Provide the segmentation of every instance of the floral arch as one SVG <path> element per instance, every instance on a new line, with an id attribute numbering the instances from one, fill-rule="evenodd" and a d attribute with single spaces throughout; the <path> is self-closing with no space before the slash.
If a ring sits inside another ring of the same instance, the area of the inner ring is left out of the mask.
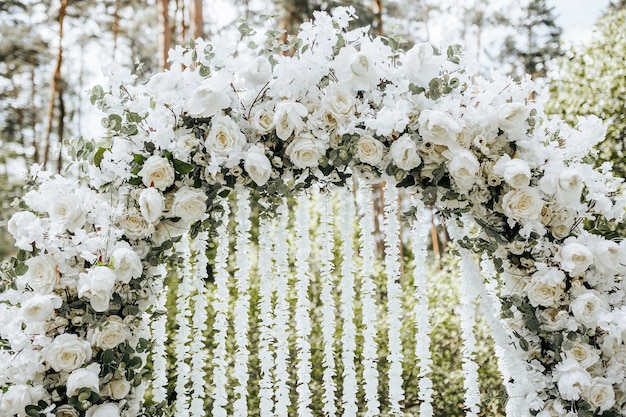
<path id="1" fill-rule="evenodd" d="M 4 274 L 0 308 L 0 408 L 6 416 L 104 417 L 166 414 L 163 408 L 141 409 L 146 389 L 156 405 L 167 403 L 165 323 L 165 263 L 178 264 L 177 310 L 175 415 L 213 416 L 247 415 L 249 351 L 258 351 L 260 380 L 257 390 L 261 416 L 311 415 L 311 367 L 323 366 L 322 394 L 324 415 L 403 415 L 403 353 L 398 333 L 405 317 L 400 300 L 400 217 L 411 222 L 409 241 L 414 253 L 415 338 L 420 378 L 420 415 L 431 415 L 429 328 L 424 290 L 425 206 L 435 207 L 445 217 L 463 260 L 463 311 L 470 311 L 476 297 L 486 312 L 497 345 L 496 354 L 509 397 L 508 416 L 619 415 L 626 414 L 626 245 L 585 231 L 580 222 L 598 217 L 611 219 L 623 216 L 624 202 L 615 198 L 620 181 L 612 177 L 608 166 L 596 171 L 585 161 L 590 148 L 605 134 L 597 119 L 581 119 L 577 130 L 545 117 L 533 82 L 475 76 L 462 65 L 459 47 L 438 51 L 423 43 L 403 52 L 393 40 L 371 39 L 363 30 L 347 31 L 351 10 L 342 9 L 304 25 L 289 57 L 268 31 L 264 40 L 242 27 L 249 46 L 241 49 L 221 38 L 172 51 L 173 70 L 154 75 L 146 85 L 135 86 L 130 75 L 110 70 L 109 86 L 93 88 L 91 100 L 107 114 L 103 121 L 111 134 L 104 142 L 77 142 L 77 163 L 87 179 L 76 181 L 32 169 L 33 187 L 8 225 L 19 251 Z M 371 184 L 385 182 L 385 300 L 374 301 Z M 306 297 L 312 268 L 311 235 L 319 239 L 320 327 L 324 347 L 322 363 L 311 363 L 311 301 Z M 472 359 L 472 314 L 463 317 L 466 415 L 477 415 L 476 365 Z M 384 309 L 388 342 L 388 375 L 379 375 L 375 321 Z M 338 226 L 343 257 L 333 272 L 333 222 Z M 320 218 L 310 223 L 307 208 L 312 196 L 322 201 Z M 257 237 L 251 237 L 252 200 L 261 207 Z M 251 273 L 258 275 L 255 316 L 251 316 Z M 412 207 L 398 207 L 398 190 L 408 190 Z M 340 208 L 333 218 L 328 195 L 340 193 Z M 214 245 L 213 276 L 208 277 L 207 245 Z M 389 387 L 387 399 L 377 397 L 378 383 L 384 378 Z M 209 326 L 214 331 L 209 353 L 202 335 Z M 226 343 L 235 343 L 234 358 L 226 358 Z M 215 293 L 208 297 L 205 281 L 215 282 Z M 258 240 L 258 255 L 249 251 L 252 239 Z M 233 318 L 226 315 L 229 300 L 235 303 Z M 294 221 L 294 236 L 287 236 L 287 222 Z M 259 334 L 254 347 L 248 341 L 252 330 Z M 357 395 L 362 396 L 365 409 L 357 411 Z M 344 381 L 341 394 L 335 390 L 338 376 Z M 290 389 L 297 393 L 296 404 L 289 404 Z M 357 327 L 362 350 L 356 358 Z M 358 294 L 360 325 L 354 319 Z M 479 270 L 473 254 L 483 255 Z M 210 410 L 205 410 L 205 398 L 212 398 Z"/>

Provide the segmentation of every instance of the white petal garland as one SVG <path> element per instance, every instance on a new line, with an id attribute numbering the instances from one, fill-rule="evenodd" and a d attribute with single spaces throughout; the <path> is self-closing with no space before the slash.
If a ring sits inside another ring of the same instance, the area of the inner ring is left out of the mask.
<path id="1" fill-rule="evenodd" d="M 258 241 L 259 247 L 258 266 L 258 270 L 260 282 L 259 293 L 259 310 L 260 314 L 259 321 L 260 334 L 259 341 L 259 356 L 261 371 L 261 377 L 259 382 L 260 412 L 260 417 L 273 417 L 274 405 L 274 387 L 272 370 L 274 366 L 274 358 L 272 350 L 273 343 L 272 326 L 273 328 L 272 307 L 273 290 L 272 279 L 272 241 L 273 241 L 271 220 L 265 217 L 260 217 L 259 222 L 259 232 Z"/>
<path id="2" fill-rule="evenodd" d="M 374 230 L 374 222 L 372 204 L 372 187 L 364 181 L 360 181 L 358 192 L 358 205 L 360 212 L 359 224 L 360 232 L 360 255 L 362 262 L 360 274 L 361 282 L 361 294 L 363 329 L 363 374 L 366 408 L 365 417 L 371 417 L 378 416 L 380 411 L 380 403 L 378 397 L 378 381 L 379 375 L 377 367 L 378 353 L 378 345 L 376 341 L 377 334 L 376 323 L 378 318 L 375 297 L 377 287 L 372 278 L 372 272 L 374 268 L 375 255 Z"/>
<path id="3" fill-rule="evenodd" d="M 334 341 L 335 323 L 335 304 L 334 297 L 335 285 L 333 273 L 334 268 L 333 259 L 333 251 L 334 243 L 332 226 L 333 218 L 332 204 L 331 204 L 329 192 L 325 191 L 323 194 L 323 199 L 321 211 L 320 226 L 321 231 L 320 235 L 321 275 L 322 288 L 320 298 L 322 302 L 323 309 L 322 313 L 323 359 L 324 370 L 323 375 L 323 411 L 326 416 L 330 417 L 335 416 L 337 411 L 335 401 L 336 384 L 334 378 L 336 374 L 335 363 Z"/>
<path id="4" fill-rule="evenodd" d="M 206 255 L 208 235 L 208 232 L 204 231 L 199 233 L 195 240 L 191 243 L 192 254 L 194 258 L 192 286 L 196 294 L 193 298 L 194 304 L 194 313 L 192 319 L 192 333 L 190 353 L 192 358 L 191 363 L 191 396 L 190 411 L 192 417 L 203 417 L 205 414 L 204 404 L 206 380 L 206 374 L 205 367 L 207 360 L 207 353 L 204 334 L 207 328 L 207 310 L 208 304 L 206 292 L 206 286 L 208 260 Z"/>
<path id="5" fill-rule="evenodd" d="M 153 343 L 154 343 L 151 356 L 154 370 L 154 378 L 152 384 L 153 402 L 158 403 L 166 400 L 167 396 L 167 383 L 168 383 L 166 370 L 167 366 L 167 354 L 165 346 L 167 340 L 166 331 L 167 313 L 166 304 L 167 294 L 169 289 L 166 283 L 166 272 L 163 266 L 161 276 L 157 278 L 158 282 L 163 282 L 162 285 L 155 282 L 154 289 L 157 296 L 154 308 L 154 312 L 158 315 L 156 319 L 152 321 L 151 326 Z"/>
<path id="6" fill-rule="evenodd" d="M 191 263 L 190 244 L 188 234 L 184 234 L 180 242 L 176 246 L 177 251 L 179 252 L 182 260 L 182 268 L 178 271 L 181 276 L 177 292 L 177 306 L 176 322 L 178 325 L 178 330 L 175 337 L 175 353 L 176 357 L 175 364 L 176 376 L 177 374 L 175 389 L 176 393 L 175 414 L 178 417 L 189 416 L 189 394 L 187 386 L 190 375 L 190 367 L 188 363 L 189 357 L 189 343 L 191 332 L 189 324 L 189 317 L 191 314 L 189 307 L 191 291 L 191 282 L 192 278 Z"/>
<path id="7" fill-rule="evenodd" d="M 414 270 L 414 297 L 415 301 L 414 308 L 416 331 L 415 337 L 416 341 L 415 352 L 417 362 L 420 368 L 419 373 L 419 390 L 418 397 L 420 401 L 420 417 L 431 417 L 433 413 L 432 403 L 433 399 L 432 381 L 430 377 L 432 361 L 430 350 L 430 338 L 431 326 L 429 320 L 429 304 L 427 290 L 427 277 L 426 270 L 428 235 L 430 228 L 430 216 L 423 203 L 420 199 L 414 196 L 411 201 L 416 212 L 412 223 L 411 234 L 412 251 L 414 256 L 413 262 Z"/>
<path id="8" fill-rule="evenodd" d="M 459 247 L 459 252 L 461 257 L 460 270 L 461 280 L 459 289 L 460 293 L 460 317 L 461 335 L 464 345 L 462 351 L 462 366 L 464 378 L 465 397 L 464 404 L 467 417 L 477 417 L 480 410 L 480 393 L 478 379 L 478 365 L 475 360 L 476 352 L 476 340 L 474 332 L 476 321 L 476 308 L 474 302 L 479 293 L 476 286 L 471 283 L 477 278 L 471 275 L 475 274 L 478 275 L 473 258 L 473 254 L 466 249 Z M 456 240 L 460 240 L 465 233 L 452 221 L 447 221 L 447 226 L 451 237 Z"/>
<path id="9" fill-rule="evenodd" d="M 308 338 L 311 332 L 309 289 L 310 282 L 309 269 L 309 258 L 311 250 L 309 223 L 309 199 L 305 192 L 298 195 L 298 208 L 295 215 L 296 251 L 295 261 L 296 273 L 296 308 L 295 315 L 297 360 L 296 364 L 297 372 L 297 389 L 298 396 L 297 413 L 298 417 L 313 417 L 310 409 L 311 399 L 311 393 L 309 385 L 311 378 L 311 346 Z"/>
<path id="10" fill-rule="evenodd" d="M 250 192 L 246 187 L 237 187 L 237 197 L 236 226 L 235 257 L 236 269 L 234 274 L 237 291 L 234 312 L 235 342 L 236 348 L 235 355 L 234 376 L 238 384 L 234 389 L 235 399 L 233 406 L 234 417 L 244 417 L 248 415 L 247 398 L 249 373 L 248 372 L 248 361 L 249 355 L 248 342 L 250 298 L 249 291 L 249 278 L 251 266 L 250 253 L 250 233 L 251 225 L 250 216 L 251 210 L 249 198 Z"/>
<path id="11" fill-rule="evenodd" d="M 213 395 L 214 399 L 212 413 L 213 417 L 227 417 L 227 412 L 224 407 L 228 404 L 228 397 L 226 389 L 227 381 L 227 355 L 226 342 L 228 326 L 229 297 L 228 282 L 229 275 L 228 268 L 229 242 L 229 216 L 230 210 L 228 201 L 224 199 L 221 203 L 223 209 L 222 222 L 217 229 L 217 240 L 218 244 L 216 252 L 215 263 L 215 282 L 216 286 L 214 304 L 215 317 L 213 325 L 215 332 L 214 336 L 213 381 Z"/>
<path id="12" fill-rule="evenodd" d="M 400 227 L 398 219 L 398 193 L 393 179 L 388 179 L 385 186 L 384 226 L 385 258 L 385 272 L 387 279 L 387 314 L 389 354 L 387 358 L 389 363 L 389 406 L 391 415 L 403 415 L 401 403 L 404 399 L 404 394 L 402 376 L 402 362 L 403 358 L 401 338 L 401 320 L 402 314 L 400 278 L 401 266 L 399 258 L 400 254 L 399 248 L 400 242 Z"/>
<path id="13" fill-rule="evenodd" d="M 341 190 L 340 194 L 341 206 L 340 204 L 341 220 L 340 224 L 341 232 L 341 251 L 342 255 L 341 266 L 341 286 L 340 309 L 343 322 L 343 330 L 341 340 L 342 349 L 343 381 L 342 404 L 344 417 L 356 416 L 358 410 L 357 403 L 357 384 L 355 364 L 356 334 L 355 316 L 354 312 L 355 282 L 354 276 L 355 270 L 354 259 L 355 255 L 354 250 L 353 236 L 354 232 L 355 210 L 351 184 L 348 182 L 348 187 Z"/>
<path id="14" fill-rule="evenodd" d="M 276 297 L 274 308 L 274 318 L 273 329 L 275 337 L 275 364 L 274 368 L 275 380 L 275 416 L 287 416 L 290 403 L 289 390 L 289 382 L 290 376 L 288 371 L 289 359 L 289 304 L 287 297 L 289 291 L 288 280 L 289 269 L 288 260 L 289 248 L 287 238 L 289 211 L 285 198 L 276 210 L 277 216 L 277 225 L 274 238 L 275 245 L 272 256 L 274 260 L 275 270 L 274 281 Z"/>

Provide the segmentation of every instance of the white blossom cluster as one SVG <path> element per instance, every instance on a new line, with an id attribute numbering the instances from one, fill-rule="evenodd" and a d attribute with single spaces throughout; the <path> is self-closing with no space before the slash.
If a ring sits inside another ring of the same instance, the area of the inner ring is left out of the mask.
<path id="1" fill-rule="evenodd" d="M 132 75 L 109 68 L 109 86 L 93 88 L 92 99 L 103 111 L 113 139 L 95 151 L 87 185 L 34 171 L 37 188 L 24 196 L 22 210 L 7 225 L 20 251 L 8 271 L 12 283 L 0 296 L 0 337 L 9 348 L 0 352 L 0 409 L 8 415 L 26 416 L 30 410 L 57 417 L 113 417 L 138 415 L 146 373 L 142 370 L 150 343 L 142 337 L 143 316 L 157 301 L 158 266 L 182 234 L 218 227 L 222 219 L 221 196 L 243 185 L 275 208 L 286 195 L 315 183 L 343 185 L 352 174 L 371 184 L 382 180 L 406 188 L 453 220 L 464 214 L 480 224 L 481 232 L 460 238 L 459 245 L 492 256 L 503 283 L 500 293 L 507 328 L 534 379 L 513 389 L 528 396 L 525 406 L 544 416 L 576 415 L 577 410 L 626 414 L 626 245 L 582 230 L 582 222 L 601 215 L 611 220 L 624 214 L 624 201 L 614 198 L 619 183 L 606 167 L 594 169 L 585 158 L 591 146 L 602 139 L 604 131 L 596 118 L 581 119 L 577 130 L 545 116 L 534 85 L 528 79 L 519 84 L 498 76 L 488 80 L 464 72 L 458 47 L 436 50 L 429 44 L 418 44 L 405 52 L 380 38 L 371 38 L 362 30 L 347 31 L 351 9 L 338 9 L 333 16 L 318 13 L 314 23 L 304 23 L 292 56 L 272 50 L 273 38 L 250 44 L 246 50 L 219 38 L 212 43 L 197 40 L 193 48 L 173 50 L 171 70 L 154 75 L 146 85 L 133 85 Z M 275 337 L 262 327 L 263 373 L 268 376 L 275 359 L 269 345 Z M 271 287 L 261 297 L 263 325 L 270 325 Z M 262 386 L 263 407 L 272 410 L 272 386 Z M 402 390 L 392 386 L 395 413 L 400 413 Z M 331 367 L 323 389 L 334 393 Z M 393 305 L 391 327 L 397 327 L 400 312 Z M 371 411 L 378 408 L 371 392 L 367 396 Z M 328 333 L 328 359 L 336 342 Z M 393 351 L 390 361 L 399 364 L 400 352 Z M 396 277 L 391 275 L 389 285 L 396 294 Z M 215 407 L 220 410 L 225 400 L 222 392 Z M 224 363 L 215 363 L 221 377 Z M 394 367 L 393 381 L 401 377 Z"/>

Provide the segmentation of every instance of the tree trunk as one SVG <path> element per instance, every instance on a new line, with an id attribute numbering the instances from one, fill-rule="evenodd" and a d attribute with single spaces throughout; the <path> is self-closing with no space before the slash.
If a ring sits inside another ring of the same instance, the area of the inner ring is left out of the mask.
<path id="1" fill-rule="evenodd" d="M 374 0 L 373 9 L 374 16 L 373 25 L 373 30 L 374 34 L 380 36 L 384 34 L 383 27 L 383 0 Z"/>
<path id="2" fill-rule="evenodd" d="M 161 70 L 167 69 L 169 68 L 168 57 L 168 52 L 170 48 L 171 40 L 171 30 L 169 20 L 169 0 L 157 0 L 158 16 L 159 27 L 158 42 L 159 46 L 158 51 L 158 56 L 159 66 Z"/>
<path id="3" fill-rule="evenodd" d="M 32 163 L 40 163 L 39 144 L 37 138 L 37 118 L 38 110 L 36 107 L 36 63 L 33 61 L 31 68 L 31 75 L 30 73 L 31 81 L 31 95 L 30 99 L 31 109 L 31 118 L 30 120 L 32 132 L 32 138 L 34 150 L 32 159 Z M 27 167 L 30 165 L 27 159 Z"/>
<path id="4" fill-rule="evenodd" d="M 192 39 L 202 38 L 204 35 L 203 30 L 204 22 L 203 17 L 203 13 L 202 0 L 190 0 L 189 10 L 190 20 L 190 35 Z"/>
<path id="5" fill-rule="evenodd" d="M 60 174 L 62 169 L 62 162 L 63 164 L 62 155 L 63 146 L 64 130 L 65 107 L 64 100 L 64 88 L 62 85 L 59 87 L 58 94 L 59 107 L 58 118 L 57 133 L 59 145 L 59 148 L 57 160 L 57 173 Z"/>
<path id="6" fill-rule="evenodd" d="M 285 32 L 280 39 L 283 44 L 287 44 L 290 35 L 297 35 L 300 25 L 311 18 L 311 11 L 309 5 L 308 0 L 278 0 L 276 3 L 276 7 L 281 17 L 281 27 Z M 294 51 L 286 51 L 285 54 L 289 55 L 293 54 Z"/>
<path id="7" fill-rule="evenodd" d="M 112 60 L 115 61 L 116 53 L 118 44 L 118 40 L 120 31 L 120 18 L 119 14 L 120 6 L 120 0 L 115 0 L 113 15 L 113 20 L 111 30 L 112 30 L 113 40 L 112 56 Z"/>
<path id="8" fill-rule="evenodd" d="M 59 46 L 56 60 L 56 64 L 51 83 L 50 92 L 51 90 L 46 117 L 46 124 L 44 137 L 42 161 L 42 167 L 45 171 L 48 160 L 50 144 L 50 138 L 52 129 L 55 103 L 57 92 L 62 81 L 61 76 L 61 71 L 63 55 L 63 49 L 62 45 L 63 39 L 63 24 L 68 3 L 68 0 L 61 0 L 61 3 L 59 11 L 59 30 L 58 34 Z"/>

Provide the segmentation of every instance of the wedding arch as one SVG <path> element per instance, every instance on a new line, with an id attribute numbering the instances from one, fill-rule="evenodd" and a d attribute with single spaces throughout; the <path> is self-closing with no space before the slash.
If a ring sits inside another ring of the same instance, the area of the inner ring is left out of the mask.
<path id="1" fill-rule="evenodd" d="M 93 88 L 91 99 L 106 115 L 103 122 L 111 135 L 99 142 L 78 140 L 75 149 L 83 179 L 75 180 L 32 169 L 33 186 L 8 224 L 19 250 L 4 273 L 0 307 L 0 410 L 7 416 L 101 417 L 167 414 L 167 354 L 175 356 L 175 416 L 248 416 L 250 356 L 254 349 L 260 379 L 255 391 L 261 416 L 311 416 L 312 389 L 321 391 L 324 415 L 404 415 L 402 326 L 413 325 L 419 376 L 419 416 L 432 416 L 431 358 L 425 282 L 427 206 L 439 211 L 459 249 L 463 278 L 461 316 L 466 415 L 479 414 L 473 308 L 480 300 L 496 344 L 496 357 L 508 393 L 507 416 L 617 416 L 626 414 L 626 245 L 583 230 L 582 221 L 623 216 L 625 202 L 616 193 L 621 180 L 612 177 L 609 166 L 594 170 L 587 160 L 591 147 L 603 138 L 604 130 L 596 118 L 581 118 L 577 130 L 544 115 L 536 86 L 529 80 L 517 83 L 500 76 L 485 80 L 465 67 L 458 46 L 436 50 L 422 43 L 404 53 L 393 39 L 370 38 L 364 29 L 347 30 L 351 9 L 339 9 L 304 25 L 292 45 L 281 45 L 271 31 L 261 36 L 242 26 L 247 47 L 219 38 L 171 51 L 172 70 L 154 75 L 145 85 L 136 85 L 131 74 L 110 67 L 108 86 Z M 371 186 L 384 182 L 384 287 L 381 295 L 372 278 L 375 257 Z M 176 290 L 177 332 L 172 347 L 165 342 L 165 296 Z M 311 327 L 316 319 L 323 347 L 322 363 L 311 363 Z M 411 280 L 401 268 L 400 242 L 410 246 L 414 256 Z M 320 309 L 313 314 L 309 290 L 312 273 L 320 276 Z M 403 311 L 401 284 L 414 287 L 415 311 Z M 175 290 L 165 288 L 166 264 L 173 265 L 180 280 Z M 387 352 L 378 351 L 377 321 L 385 319 Z M 310 198 L 320 200 L 320 218 L 309 219 Z M 322 367 L 322 380 L 313 388 L 310 375 L 314 367 Z M 156 406 L 148 410 L 141 406 L 147 391 Z M 399 192 L 409 195 L 410 207 L 399 207 Z M 331 208 L 330 194 L 340 195 L 338 211 Z M 388 362 L 387 375 L 378 373 L 378 360 Z M 389 388 L 385 398 L 378 398 L 381 381 Z M 399 232 L 403 220 L 411 225 L 406 237 Z M 203 335 L 209 326 L 214 331 L 210 342 Z M 256 276 L 254 305 L 250 276 Z M 214 293 L 207 292 L 208 280 L 214 281 Z M 337 271 L 331 259 L 340 252 Z M 251 241 L 258 242 L 258 253 L 251 251 Z M 312 241 L 319 247 L 313 261 Z"/>

